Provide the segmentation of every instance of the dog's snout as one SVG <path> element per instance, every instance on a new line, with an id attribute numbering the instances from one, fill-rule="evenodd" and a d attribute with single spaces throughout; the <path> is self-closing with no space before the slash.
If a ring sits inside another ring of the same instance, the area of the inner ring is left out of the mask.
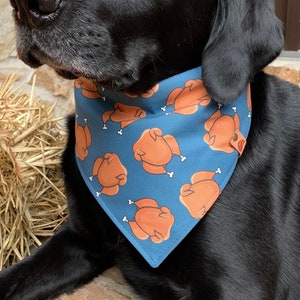
<path id="1" fill-rule="evenodd" d="M 30 27 L 34 27 L 38 25 L 43 21 L 50 20 L 48 19 L 53 19 L 55 12 L 58 10 L 61 0 L 10 0 L 11 5 L 14 9 L 16 20 L 20 23 Z"/>

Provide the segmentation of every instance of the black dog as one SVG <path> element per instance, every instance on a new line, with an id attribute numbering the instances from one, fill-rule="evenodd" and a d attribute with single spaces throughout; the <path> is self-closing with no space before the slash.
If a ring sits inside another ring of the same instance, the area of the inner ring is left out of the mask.
<path id="1" fill-rule="evenodd" d="M 246 148 L 229 183 L 213 207 L 192 231 L 158 268 L 151 268 L 116 228 L 87 190 L 76 166 L 74 154 L 74 118 L 69 121 L 70 136 L 62 162 L 68 194 L 69 220 L 58 232 L 30 257 L 0 273 L 0 299 L 50 299 L 82 285 L 116 263 L 126 278 L 143 297 L 151 299 L 300 299 L 300 161 L 299 128 L 300 112 L 299 106 L 300 92 L 298 88 L 259 71 L 280 53 L 282 45 L 282 36 L 279 21 L 275 18 L 272 0 L 163 0 L 159 1 L 67 0 L 11 0 L 16 25 L 18 50 L 20 58 L 34 68 L 46 63 L 66 78 L 85 77 L 106 88 L 117 90 L 127 89 L 132 93 L 144 92 L 161 80 L 195 67 L 202 66 L 204 83 L 210 96 L 220 103 L 229 103 L 238 97 L 251 81 L 253 117 Z"/>

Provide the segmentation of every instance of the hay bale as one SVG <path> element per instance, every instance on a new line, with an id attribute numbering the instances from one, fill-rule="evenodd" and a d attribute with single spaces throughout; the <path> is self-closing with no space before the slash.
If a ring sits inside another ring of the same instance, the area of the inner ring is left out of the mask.
<path id="1" fill-rule="evenodd" d="M 34 100 L 32 91 L 31 95 L 22 94 L 21 87 L 13 88 L 14 76 L 10 75 L 5 81 L 0 90 L 0 270 L 30 254 L 31 250 L 37 246 L 41 245 L 43 239 L 52 235 L 66 219 L 66 204 L 63 183 L 59 168 L 61 156 L 65 145 L 65 138 L 60 123 L 61 119 L 54 118 L 53 113 L 54 106 Z"/>

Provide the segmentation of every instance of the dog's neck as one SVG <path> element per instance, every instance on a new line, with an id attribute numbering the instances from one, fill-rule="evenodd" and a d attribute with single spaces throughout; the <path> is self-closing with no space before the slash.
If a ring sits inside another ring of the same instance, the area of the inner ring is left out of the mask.
<path id="1" fill-rule="evenodd" d="M 139 95 L 103 90 L 99 90 L 89 82 L 84 80 L 77 80 L 75 92 L 76 100 L 76 154 L 78 167 L 88 187 L 98 202 L 125 235 L 152 266 L 157 267 L 207 212 L 215 202 L 227 183 L 245 146 L 251 120 L 251 102 L 247 91 L 230 106 L 219 105 L 209 97 L 201 79 L 201 68 L 195 68 L 161 82 L 145 93 Z"/>

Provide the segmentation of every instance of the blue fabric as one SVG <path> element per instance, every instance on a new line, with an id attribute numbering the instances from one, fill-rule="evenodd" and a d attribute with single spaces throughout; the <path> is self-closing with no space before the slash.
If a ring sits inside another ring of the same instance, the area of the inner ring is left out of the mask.
<path id="1" fill-rule="evenodd" d="M 76 154 L 78 166 L 87 185 L 97 201 L 127 238 L 136 248 L 152 267 L 157 267 L 182 240 L 206 213 L 217 199 L 231 177 L 239 157 L 243 152 L 251 121 L 251 104 L 249 88 L 233 103 L 224 107 L 209 98 L 201 79 L 201 68 L 199 67 L 164 80 L 148 92 L 140 95 L 98 89 L 85 79 L 78 79 L 75 84 L 76 114 Z"/>

